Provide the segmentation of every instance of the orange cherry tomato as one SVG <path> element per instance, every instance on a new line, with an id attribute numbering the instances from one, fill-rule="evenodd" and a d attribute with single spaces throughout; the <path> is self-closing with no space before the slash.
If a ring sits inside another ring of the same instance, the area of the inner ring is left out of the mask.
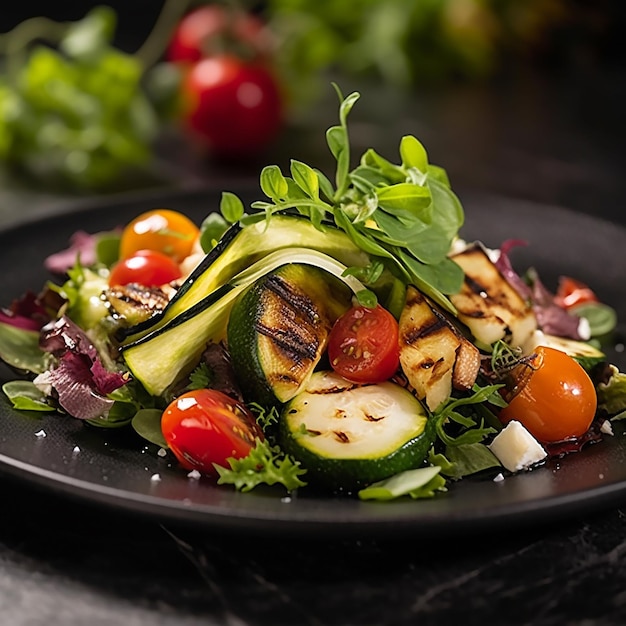
<path id="1" fill-rule="evenodd" d="M 555 300 L 558 305 L 565 309 L 569 309 L 579 304 L 590 302 L 598 302 L 598 298 L 591 288 L 582 282 L 567 276 L 560 277 Z"/>
<path id="2" fill-rule="evenodd" d="M 219 391 L 211 389 L 200 389 L 187 392 L 175 399 L 164 411 L 161 421 L 161 430 L 168 445 L 182 466 L 190 470 L 194 469 L 210 475 L 217 475 L 213 463 L 228 468 L 227 459 L 232 458 L 238 459 L 247 456 L 256 444 L 256 438 L 263 440 L 263 434 L 251 412 L 240 402 Z"/>
<path id="3" fill-rule="evenodd" d="M 359 383 L 375 383 L 387 380 L 396 373 L 399 363 L 398 323 L 391 313 L 378 304 L 376 307 L 354 306 L 341 316 L 335 323 L 329 336 L 328 355 L 331 366 L 338 374 L 351 381 Z"/>
<path id="4" fill-rule="evenodd" d="M 132 256 L 123 259 L 113 266 L 109 278 L 109 286 L 122 286 L 133 283 L 149 287 L 165 285 L 181 277 L 182 273 L 179 266 L 171 257 L 154 250 L 141 250 Z"/>
<path id="5" fill-rule="evenodd" d="M 505 423 L 514 420 L 520 421 L 536 439 L 545 443 L 553 443 L 582 436 L 589 428 L 595 416 L 597 405 L 597 397 L 593 383 L 580 364 L 563 352 L 552 348 L 540 346 L 536 351 L 536 356 L 530 364 L 518 366 L 517 391 L 508 404 L 500 413 L 500 419 Z"/>
<path id="6" fill-rule="evenodd" d="M 131 221 L 123 230 L 120 242 L 120 258 L 124 259 L 130 257 L 140 250 L 156 250 L 171 257 L 179 263 L 190 254 L 199 233 L 199 228 L 188 217 L 177 211 L 166 209 L 155 209 L 143 213 Z"/>

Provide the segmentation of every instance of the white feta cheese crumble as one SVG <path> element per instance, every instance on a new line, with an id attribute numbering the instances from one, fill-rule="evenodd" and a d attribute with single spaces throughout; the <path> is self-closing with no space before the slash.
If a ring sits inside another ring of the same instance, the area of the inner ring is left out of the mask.
<path id="1" fill-rule="evenodd" d="M 501 255 L 501 249 L 497 249 L 487 248 L 485 245 L 484 249 L 488 257 L 492 263 L 496 264 L 500 259 Z"/>
<path id="2" fill-rule="evenodd" d="M 501 473 L 499 473 L 494 477 L 493 482 L 500 482 L 504 481 L 504 475 Z"/>
<path id="3" fill-rule="evenodd" d="M 161 480 L 161 478 L 159 474 L 158 473 L 151 475 L 151 481 L 154 482 L 160 482 Z"/>
<path id="4" fill-rule="evenodd" d="M 581 317 L 577 327 L 577 331 L 581 340 L 584 341 L 588 341 L 591 337 L 591 328 L 588 319 Z"/>
<path id="5" fill-rule="evenodd" d="M 45 396 L 52 396 L 52 391 L 51 376 L 49 371 L 44 372 L 39 374 L 33 379 L 33 383 L 38 390 Z"/>
<path id="6" fill-rule="evenodd" d="M 44 430 L 40 430 L 35 433 L 35 436 L 39 438 L 43 438 L 46 437 L 46 433 Z"/>
<path id="7" fill-rule="evenodd" d="M 601 432 L 605 434 L 613 436 L 615 434 L 614 433 L 611 422 L 608 420 L 604 420 L 600 428 Z"/>
<path id="8" fill-rule="evenodd" d="M 467 241 L 459 237 L 455 237 L 452 242 L 450 250 L 448 255 L 454 255 L 462 252 L 467 249 L 468 245 Z"/>
<path id="9" fill-rule="evenodd" d="M 497 435 L 488 447 L 508 471 L 515 472 L 527 469 L 546 458 L 547 453 L 539 443 L 520 422 L 513 420 Z"/>
<path id="10" fill-rule="evenodd" d="M 188 478 L 196 480 L 200 479 L 201 475 L 199 471 L 197 470 L 192 470 L 187 474 Z"/>

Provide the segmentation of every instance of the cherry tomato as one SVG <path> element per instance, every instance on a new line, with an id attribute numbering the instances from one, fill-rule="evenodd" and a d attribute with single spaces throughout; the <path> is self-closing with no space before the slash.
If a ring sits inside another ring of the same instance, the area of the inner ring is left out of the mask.
<path id="1" fill-rule="evenodd" d="M 202 59 L 192 66 L 184 77 L 182 89 L 185 112 L 184 120 L 192 136 L 215 153 L 230 157 L 246 157 L 258 152 L 274 139 L 282 125 L 282 97 L 276 80 L 268 68 L 259 63 L 247 63 L 230 54 Z"/>
<path id="2" fill-rule="evenodd" d="M 560 277 L 555 300 L 558 305 L 565 309 L 569 309 L 579 304 L 590 302 L 598 302 L 598 298 L 591 288 L 582 282 L 567 276 Z"/>
<path id="3" fill-rule="evenodd" d="M 141 250 L 132 256 L 123 259 L 113 266 L 109 278 L 109 286 L 121 286 L 134 283 L 150 287 L 163 285 L 180 278 L 182 274 L 179 265 L 170 257 L 155 250 Z"/>
<path id="4" fill-rule="evenodd" d="M 514 420 L 520 421 L 534 437 L 543 443 L 551 443 L 582 436 L 588 430 L 595 415 L 597 404 L 597 397 L 593 383 L 583 368 L 573 359 L 563 352 L 555 349 L 541 346 L 537 348 L 535 357 L 529 366 L 519 365 L 518 390 L 500 414 L 500 419 L 505 423 Z"/>
<path id="5" fill-rule="evenodd" d="M 255 445 L 255 438 L 263 440 L 263 434 L 250 411 L 242 404 L 220 391 L 209 389 L 202 389 L 187 392 L 177 398 L 167 407 L 162 416 L 161 425 L 162 433 L 169 447 L 183 467 L 190 470 L 195 469 L 207 474 L 216 475 L 216 471 L 212 464 L 228 467 L 227 458 L 242 458 L 248 455 Z"/>
<path id="6" fill-rule="evenodd" d="M 220 53 L 225 49 L 232 49 L 252 57 L 267 56 L 272 48 L 272 44 L 268 30 L 260 19 L 251 14 L 233 7 L 203 6 L 191 11 L 182 18 L 174 30 L 166 55 L 170 62 L 195 62 L 204 57 Z"/>
<path id="7" fill-rule="evenodd" d="M 364 383 L 372 383 L 385 381 L 395 374 L 399 366 L 399 332 L 397 320 L 381 305 L 371 308 L 359 305 L 351 308 L 336 321 L 329 335 L 328 354 L 331 366 L 338 374 L 353 382 Z"/>
<path id="8" fill-rule="evenodd" d="M 155 209 L 143 213 L 130 222 L 122 232 L 120 243 L 120 258 L 124 259 L 130 257 L 140 250 L 153 250 L 158 251 L 171 257 L 179 263 L 190 254 L 196 240 L 199 235 L 199 228 L 187 217 L 180 212 L 168 209 Z"/>

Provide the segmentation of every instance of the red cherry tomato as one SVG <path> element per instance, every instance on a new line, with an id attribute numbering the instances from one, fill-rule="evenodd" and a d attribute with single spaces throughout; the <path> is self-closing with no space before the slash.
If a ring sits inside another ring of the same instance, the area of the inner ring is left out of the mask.
<path id="1" fill-rule="evenodd" d="M 541 346 L 536 349 L 536 357 L 529 366 L 519 365 L 518 391 L 500 413 L 500 419 L 505 423 L 514 420 L 520 421 L 534 437 L 543 443 L 552 443 L 582 436 L 589 428 L 596 412 L 597 398 L 593 383 L 583 368 L 573 359 L 563 352 L 555 349 Z"/>
<path id="2" fill-rule="evenodd" d="M 149 287 L 167 284 L 181 277 L 182 273 L 179 266 L 171 257 L 154 250 L 141 250 L 132 256 L 122 260 L 113 266 L 109 278 L 109 286 L 121 286 L 134 283 Z"/>
<path id="3" fill-rule="evenodd" d="M 256 443 L 255 438 L 263 440 L 263 434 L 250 411 L 241 403 L 219 391 L 208 389 L 201 389 L 188 392 L 175 399 L 163 413 L 161 423 L 162 433 L 169 447 L 183 467 L 190 470 L 196 469 L 206 474 L 217 475 L 213 463 L 228 468 L 227 458 L 242 458 L 248 455 Z"/>
<path id="4" fill-rule="evenodd" d="M 351 381 L 359 383 L 373 383 L 385 381 L 395 374 L 399 366 L 399 345 L 398 338 L 399 332 L 397 320 L 381 305 L 372 308 L 361 306 L 352 307 L 336 321 L 329 335 L 328 354 L 331 366 L 338 374 Z"/>
<path id="5" fill-rule="evenodd" d="M 563 308 L 568 309 L 582 303 L 591 302 L 598 302 L 598 298 L 591 288 L 582 282 L 567 276 L 560 277 L 555 300 L 557 304 Z"/>
<path id="6" fill-rule="evenodd" d="M 199 228 L 187 217 L 180 212 L 168 209 L 153 209 L 138 216 L 127 225 L 122 232 L 120 243 L 120 258 L 124 259 L 134 255 L 138 250 L 155 250 L 172 257 L 175 261 L 180 262 L 189 255 L 199 234 Z"/>
<path id="7" fill-rule="evenodd" d="M 234 8 L 213 5 L 203 6 L 191 11 L 182 18 L 174 30 L 166 55 L 170 62 L 195 62 L 204 57 L 220 53 L 226 48 L 234 51 L 244 47 L 248 57 L 268 56 L 272 46 L 269 32 L 262 21 L 254 15 Z"/>
<path id="8" fill-rule="evenodd" d="M 282 97 L 276 80 L 271 72 L 264 65 L 257 63 L 246 63 L 234 56 L 222 55 L 203 59 L 191 66 L 183 81 L 184 120 L 192 135 L 214 152 L 228 157 L 245 157 L 258 152 L 274 139 L 282 125 Z"/>

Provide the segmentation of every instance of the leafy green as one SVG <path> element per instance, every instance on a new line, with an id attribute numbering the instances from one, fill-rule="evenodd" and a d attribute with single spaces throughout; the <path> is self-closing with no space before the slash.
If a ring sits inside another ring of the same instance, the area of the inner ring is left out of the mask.
<path id="1" fill-rule="evenodd" d="M 50 282 L 49 288 L 58 293 L 67 301 L 67 315 L 83 329 L 88 330 L 94 327 L 110 313 L 106 303 L 101 297 L 102 292 L 108 287 L 107 277 L 106 273 L 100 273 L 95 269 L 82 266 L 78 258 L 75 265 L 67 271 L 68 280 L 60 286 Z"/>
<path id="2" fill-rule="evenodd" d="M 615 365 L 610 365 L 611 375 L 608 381 L 597 384 L 598 407 L 604 409 L 610 416 L 616 416 L 626 410 L 626 374 L 619 371 Z M 624 416 L 620 415 L 621 419 Z"/>
<path id="3" fill-rule="evenodd" d="M 159 446 L 167 449 L 168 445 L 162 433 L 161 426 L 161 421 L 162 411 L 158 409 L 139 409 L 132 419 L 132 425 L 135 431 L 146 440 Z"/>
<path id="4" fill-rule="evenodd" d="M 289 492 L 307 484 L 299 477 L 306 473 L 305 469 L 301 468 L 299 462 L 284 454 L 278 446 L 273 446 L 266 440 L 262 441 L 257 439 L 256 445 L 252 450 L 249 455 L 241 459 L 228 458 L 229 468 L 214 465 L 219 475 L 218 484 L 233 484 L 238 491 L 247 492 L 261 484 L 273 485 L 282 484 Z"/>
<path id="5" fill-rule="evenodd" d="M 208 388 L 213 381 L 215 376 L 213 371 L 206 362 L 202 362 L 189 374 L 190 381 L 187 387 L 187 390 L 194 390 Z"/>
<path id="6" fill-rule="evenodd" d="M 17 369 L 27 371 L 34 373 L 41 373 L 45 371 L 47 367 L 47 356 L 39 347 L 39 341 L 40 333 L 36 331 L 19 328 L 10 324 L 0 322 L 0 357 L 4 362 Z"/>
<path id="7" fill-rule="evenodd" d="M 0 79 L 0 161 L 51 184 L 80 189 L 98 189 L 109 187 L 131 169 L 143 168 L 152 159 L 151 145 L 158 130 L 157 116 L 142 87 L 144 67 L 139 60 L 114 47 L 112 43 L 116 22 L 115 12 L 105 5 L 91 10 L 82 20 L 68 24 L 52 24 L 46 21 L 28 22 L 31 29 L 38 24 L 42 27 L 31 40 L 22 42 L 26 27 L 4 35 L 7 72 Z"/>
<path id="8" fill-rule="evenodd" d="M 53 412 L 58 409 L 48 402 L 48 398 L 32 381 L 21 381 L 18 380 L 6 382 L 2 387 L 3 391 L 9 399 L 15 409 L 42 412 Z"/>
<path id="9" fill-rule="evenodd" d="M 481 443 L 471 443 L 446 447 L 445 456 L 449 464 L 442 468 L 442 473 L 454 479 L 458 479 L 490 469 L 501 467 L 501 464 L 495 455 L 491 452 L 487 446 Z"/>
<path id="10" fill-rule="evenodd" d="M 119 253 L 121 236 L 120 232 L 112 231 L 104 231 L 97 234 L 95 241 L 95 249 L 97 262 L 107 267 L 110 267 L 119 260 Z"/>
<path id="11" fill-rule="evenodd" d="M 503 385 L 495 384 L 481 387 L 475 384 L 472 395 L 459 398 L 451 398 L 435 411 L 433 417 L 436 421 L 436 429 L 438 438 L 448 447 L 480 443 L 488 436 L 495 433 L 496 429 L 492 426 L 485 426 L 483 417 L 478 409 L 485 403 L 489 403 L 495 406 L 503 406 L 503 401 L 498 391 Z M 451 425 L 455 430 L 454 434 L 450 434 Z"/>
<path id="12" fill-rule="evenodd" d="M 414 499 L 434 497 L 437 492 L 445 491 L 446 480 L 439 474 L 442 469 L 436 465 L 404 471 L 389 478 L 375 483 L 359 491 L 357 496 L 362 500 L 378 500 L 385 501 L 394 499 L 404 496 L 409 496 Z"/>
<path id="13" fill-rule="evenodd" d="M 347 119 L 350 111 L 360 96 L 356 91 L 344 98 L 335 86 L 340 99 L 339 113 L 340 123 L 329 128 L 326 135 L 328 146 L 336 161 L 334 184 L 317 170 L 299 161 L 291 160 L 290 176 L 285 176 L 277 165 L 266 166 L 260 174 L 260 186 L 267 199 L 253 202 L 251 208 L 264 213 L 267 220 L 277 211 L 294 210 L 307 217 L 318 227 L 324 221 L 330 221 L 345 232 L 357 246 L 372 257 L 372 267 L 382 266 L 406 283 L 413 283 L 423 292 L 447 310 L 454 313 L 454 308 L 446 295 L 460 291 L 464 273 L 448 256 L 451 245 L 463 223 L 464 213 L 460 202 L 451 189 L 442 169 L 430 167 L 425 147 L 413 136 L 403 136 L 400 145 L 401 164 L 393 164 L 370 149 L 364 153 L 357 168 L 350 169 L 350 146 Z M 227 202 L 222 201 L 223 215 L 234 201 L 231 194 Z"/>
<path id="14" fill-rule="evenodd" d="M 585 302 L 569 308 L 571 313 L 587 320 L 589 324 L 590 334 L 591 337 L 601 337 L 613 331 L 617 324 L 617 315 L 616 310 L 604 303 L 598 302 Z"/>

